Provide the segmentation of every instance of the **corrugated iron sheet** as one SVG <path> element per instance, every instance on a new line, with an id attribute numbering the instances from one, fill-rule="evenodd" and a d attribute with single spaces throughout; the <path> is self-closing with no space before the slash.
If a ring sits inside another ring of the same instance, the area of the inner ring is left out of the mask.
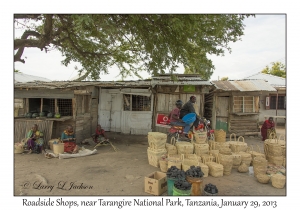
<path id="1" fill-rule="evenodd" d="M 213 81 L 212 83 L 219 89 L 226 91 L 269 91 L 276 91 L 276 89 L 269 84 L 263 80 L 239 80 L 235 81 Z"/>

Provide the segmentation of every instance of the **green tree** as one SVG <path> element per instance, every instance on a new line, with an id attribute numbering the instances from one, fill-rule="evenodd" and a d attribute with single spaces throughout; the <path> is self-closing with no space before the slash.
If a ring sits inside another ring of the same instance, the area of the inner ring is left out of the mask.
<path id="1" fill-rule="evenodd" d="M 270 69 L 269 66 L 267 66 L 261 71 L 262 73 L 274 75 L 280 77 L 286 78 L 286 69 L 285 65 L 280 62 L 273 62 L 271 63 L 272 65 Z"/>
<path id="2" fill-rule="evenodd" d="M 128 15 L 124 14 L 119 15 L 93 14 L 74 15 L 68 14 L 14 14 L 15 26 L 24 29 L 23 35 L 14 39 L 14 46 L 15 52 L 14 61 L 26 63 L 22 56 L 25 48 L 30 47 L 38 48 L 45 51 L 56 49 L 60 51 L 64 58 L 62 62 L 66 67 L 72 62 L 79 62 L 82 67 L 78 69 L 82 79 L 89 77 L 93 79 L 98 79 L 101 72 L 108 74 L 110 66 L 118 66 L 122 78 L 131 75 L 139 76 L 139 71 L 146 71 L 152 75 L 163 74 L 168 71 L 172 74 L 178 67 L 179 63 L 208 79 L 213 73 L 214 67 L 211 60 L 207 58 L 207 54 L 224 55 L 225 50 L 231 51 L 228 43 L 238 41 L 243 34 L 243 20 L 251 15 L 228 15 L 224 14 L 192 15 L 179 15 L 167 14 L 163 15 L 151 14 Z"/>
<path id="3" fill-rule="evenodd" d="M 228 81 L 228 77 L 223 77 L 219 80 L 224 81 Z"/>

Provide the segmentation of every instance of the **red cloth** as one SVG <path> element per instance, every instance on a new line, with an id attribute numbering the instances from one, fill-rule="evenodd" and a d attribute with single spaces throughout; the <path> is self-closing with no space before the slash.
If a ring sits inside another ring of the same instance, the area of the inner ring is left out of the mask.
<path id="1" fill-rule="evenodd" d="M 76 143 L 74 142 L 64 142 L 64 152 L 71 153 L 72 153 L 76 146 Z"/>
<path id="2" fill-rule="evenodd" d="M 266 120 L 262 126 L 261 129 L 262 140 L 265 141 L 263 140 L 267 139 L 267 130 L 275 127 L 275 126 L 274 122 L 270 122 L 269 120 Z"/>
<path id="3" fill-rule="evenodd" d="M 177 122 L 178 120 L 178 118 L 173 118 L 172 115 L 176 116 L 177 117 L 181 116 L 180 115 L 180 109 L 178 109 L 177 107 L 173 109 L 170 114 L 170 122 Z"/>
<path id="4" fill-rule="evenodd" d="M 104 135 L 105 132 L 104 129 L 101 129 L 100 132 L 97 128 L 96 130 L 96 134 L 97 136 L 102 135 Z"/>

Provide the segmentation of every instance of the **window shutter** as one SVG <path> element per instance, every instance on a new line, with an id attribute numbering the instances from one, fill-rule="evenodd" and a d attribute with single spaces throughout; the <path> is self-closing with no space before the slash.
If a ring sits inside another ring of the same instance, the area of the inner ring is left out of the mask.
<path id="1" fill-rule="evenodd" d="M 270 108 L 270 98 L 271 97 L 267 96 L 265 102 L 266 108 L 264 109 L 269 110 Z"/>

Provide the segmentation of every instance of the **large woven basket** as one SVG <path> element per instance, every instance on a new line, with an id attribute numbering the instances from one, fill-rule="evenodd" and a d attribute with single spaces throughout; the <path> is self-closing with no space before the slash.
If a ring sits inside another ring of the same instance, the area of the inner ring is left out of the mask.
<path id="1" fill-rule="evenodd" d="M 231 155 L 226 155 L 220 154 L 218 155 L 220 164 L 224 165 L 223 166 L 223 174 L 226 175 L 230 175 L 231 173 L 232 168 L 233 164 L 233 156 Z"/>
<path id="2" fill-rule="evenodd" d="M 177 168 L 181 170 L 182 166 L 182 160 L 176 160 L 172 159 L 170 160 L 169 158 L 168 163 L 168 169 L 172 167 L 172 166 L 176 166 Z"/>
<path id="3" fill-rule="evenodd" d="M 266 174 L 267 170 L 268 162 L 265 158 L 261 157 L 255 157 L 253 160 L 253 164 L 254 176 L 256 177 L 260 174 Z"/>
<path id="4" fill-rule="evenodd" d="M 190 169 L 191 166 L 198 166 L 198 160 L 188 159 L 184 159 L 182 162 L 182 170 L 187 171 L 189 169 Z"/>
<path id="5" fill-rule="evenodd" d="M 250 153 L 244 152 L 239 152 L 237 153 L 241 155 L 242 162 L 243 162 L 249 166 L 250 166 L 250 165 L 252 161 L 252 157 Z"/>
<path id="6" fill-rule="evenodd" d="M 267 155 L 267 157 L 266 157 L 269 162 L 275 164 L 277 166 L 282 166 L 284 161 L 284 156 L 277 156 Z"/>
<path id="7" fill-rule="evenodd" d="M 235 140 L 235 143 L 232 143 L 231 141 L 230 145 L 230 149 L 232 150 L 232 152 L 242 151 L 244 152 L 246 151 L 248 146 L 246 142 L 245 144 L 244 138 L 243 136 L 239 136 L 236 142 Z"/>
<path id="8" fill-rule="evenodd" d="M 203 177 L 208 177 L 209 173 L 209 167 L 205 164 L 200 162 L 199 161 L 198 166 L 200 166 L 201 169 L 204 174 Z"/>
<path id="9" fill-rule="evenodd" d="M 205 131 L 201 132 L 202 131 L 196 131 L 194 134 L 194 139 L 197 144 L 201 144 L 206 143 L 207 139 L 207 133 Z"/>
<path id="10" fill-rule="evenodd" d="M 284 175 L 280 174 L 276 174 L 272 175 L 271 179 L 272 185 L 273 187 L 281 189 L 282 188 L 284 188 L 286 181 L 286 177 Z"/>
<path id="11" fill-rule="evenodd" d="M 214 156 L 210 154 L 202 154 L 201 157 L 202 163 L 205 163 L 205 160 L 209 160 L 213 162 L 217 161 L 216 160 L 216 156 Z"/>
<path id="12" fill-rule="evenodd" d="M 188 159 L 193 160 L 197 160 L 195 161 L 201 162 L 202 159 L 201 156 L 199 156 L 195 154 L 181 154 L 181 160 Z"/>
<path id="13" fill-rule="evenodd" d="M 176 143 L 177 153 L 180 154 L 193 154 L 194 152 L 194 145 L 192 143 L 186 142 L 178 142 Z"/>
<path id="14" fill-rule="evenodd" d="M 168 160 L 182 160 L 181 157 L 181 155 L 179 154 L 168 154 L 167 156 Z"/>
<path id="15" fill-rule="evenodd" d="M 149 164 L 155 167 L 159 167 L 159 161 L 162 155 L 166 155 L 167 154 L 167 150 L 165 148 L 163 149 L 154 149 L 150 147 L 148 147 L 147 152 L 148 156 L 148 160 Z"/>
<path id="16" fill-rule="evenodd" d="M 206 143 L 202 144 L 196 144 L 195 142 L 194 147 L 194 151 L 196 152 L 193 152 L 197 155 L 208 154 L 209 152 L 209 144 Z"/>
<path id="17" fill-rule="evenodd" d="M 165 146 L 168 154 L 177 154 L 177 150 L 176 146 L 172 144 L 166 143 Z"/>
<path id="18" fill-rule="evenodd" d="M 259 157 L 266 158 L 265 154 L 260 151 L 260 149 L 258 145 L 256 145 L 257 151 L 254 150 L 252 145 L 248 147 L 250 148 L 248 152 L 249 153 L 250 153 L 252 157 L 253 160 L 255 157 Z"/>
<path id="19" fill-rule="evenodd" d="M 224 130 L 220 129 L 221 130 L 214 130 L 215 141 L 218 142 L 226 142 L 226 132 Z"/>
<path id="20" fill-rule="evenodd" d="M 167 140 L 167 134 L 159 132 L 148 132 L 148 142 L 150 147 L 154 149 L 163 149 L 165 148 L 165 144 Z"/>
<path id="21" fill-rule="evenodd" d="M 209 146 L 209 154 L 215 157 L 218 156 L 219 152 L 218 148 L 217 150 L 216 147 L 216 143 L 214 140 Z"/>
<path id="22" fill-rule="evenodd" d="M 216 162 L 212 162 L 212 159 L 204 160 L 204 164 L 206 164 L 209 168 L 209 175 L 210 175 L 214 177 L 219 177 L 223 176 L 223 171 L 224 169 L 222 164 L 220 164 L 218 158 L 216 158 Z"/>
<path id="23" fill-rule="evenodd" d="M 278 139 L 275 139 L 275 141 L 265 141 L 264 145 L 265 151 L 266 154 L 267 152 L 267 155 L 276 156 L 282 156 L 283 154 L 283 152 L 282 145 L 280 145 Z M 285 145 L 284 146 L 285 148 Z"/>
<path id="24" fill-rule="evenodd" d="M 242 161 L 242 159 L 241 154 L 233 152 L 232 155 L 233 159 L 233 163 L 232 167 L 234 168 L 238 168 L 240 165 Z"/>

